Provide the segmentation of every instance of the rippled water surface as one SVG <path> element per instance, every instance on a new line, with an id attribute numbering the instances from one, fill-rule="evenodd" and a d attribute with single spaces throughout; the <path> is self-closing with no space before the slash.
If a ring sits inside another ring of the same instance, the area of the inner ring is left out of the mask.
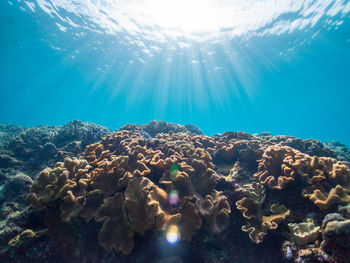
<path id="1" fill-rule="evenodd" d="M 137 0 L 133 1 L 113 0 L 44 0 L 29 1 L 1 0 L 0 63 L 0 122 L 8 122 L 20 125 L 61 124 L 72 119 L 91 121 L 114 128 L 129 123 L 144 123 L 154 119 L 196 124 L 209 134 L 230 130 L 242 130 L 250 133 L 268 131 L 274 134 L 287 134 L 304 138 L 315 138 L 323 141 L 338 140 L 350 145 L 349 129 L 350 125 L 350 18 L 350 1 L 342 0 L 243 0 Z"/>

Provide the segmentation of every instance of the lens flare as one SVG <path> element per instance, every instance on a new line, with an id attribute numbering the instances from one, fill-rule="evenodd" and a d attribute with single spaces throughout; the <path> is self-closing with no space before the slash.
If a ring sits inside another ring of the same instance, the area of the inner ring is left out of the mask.
<path id="1" fill-rule="evenodd" d="M 169 244 L 174 244 L 178 242 L 180 238 L 180 234 L 178 230 L 178 227 L 175 225 L 171 225 L 168 229 L 166 235 L 166 239 Z"/>
<path id="2" fill-rule="evenodd" d="M 171 190 L 169 194 L 169 203 L 173 206 L 177 206 L 179 201 L 179 196 L 177 191 L 175 190 Z"/>
<path id="3" fill-rule="evenodd" d="M 176 176 L 179 171 L 179 168 L 178 163 L 177 165 L 176 163 L 172 165 L 170 171 L 172 181 L 173 180 L 174 180 Z"/>

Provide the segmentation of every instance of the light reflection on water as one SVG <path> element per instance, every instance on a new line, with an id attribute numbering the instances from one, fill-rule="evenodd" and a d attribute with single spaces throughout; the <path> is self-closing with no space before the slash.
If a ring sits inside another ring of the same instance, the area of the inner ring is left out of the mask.
<path id="1" fill-rule="evenodd" d="M 135 1 L 121 0 L 38 0 L 36 1 L 25 1 L 22 7 L 31 12 L 35 12 L 40 9 L 53 18 L 57 19 L 56 25 L 61 30 L 77 29 L 88 30 L 105 34 L 127 34 L 126 41 L 140 46 L 145 45 L 146 40 L 163 43 L 169 40 L 201 41 L 208 40 L 220 41 L 234 37 L 245 37 L 271 35 L 278 35 L 306 29 L 313 27 L 321 20 L 330 25 L 336 26 L 341 24 L 344 17 L 350 12 L 350 2 L 345 0 L 286 0 L 282 1 L 264 0 L 231 1 L 227 0 L 139 0 Z"/>

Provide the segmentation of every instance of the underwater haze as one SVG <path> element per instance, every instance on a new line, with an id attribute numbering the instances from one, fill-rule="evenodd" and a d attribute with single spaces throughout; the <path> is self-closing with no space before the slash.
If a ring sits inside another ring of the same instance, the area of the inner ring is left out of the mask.
<path id="1" fill-rule="evenodd" d="M 74 0 L 2 0 L 0 4 L 0 121 L 23 126 L 31 126 L 43 124 L 61 125 L 73 119 L 93 122 L 115 129 L 127 123 L 142 124 L 154 119 L 199 126 L 205 134 L 209 135 L 229 130 L 256 133 L 267 131 L 274 135 L 283 134 L 326 141 L 336 140 L 350 146 L 350 80 L 350 1 L 346 0 L 230 0 L 134 0 Z"/>

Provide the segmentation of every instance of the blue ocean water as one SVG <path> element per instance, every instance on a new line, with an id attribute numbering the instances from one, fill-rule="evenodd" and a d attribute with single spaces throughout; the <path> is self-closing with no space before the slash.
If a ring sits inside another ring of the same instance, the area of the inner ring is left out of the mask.
<path id="1" fill-rule="evenodd" d="M 94 122 L 115 129 L 127 123 L 142 124 L 154 119 L 184 124 L 196 124 L 208 135 L 229 130 L 256 133 L 267 131 L 274 135 L 282 134 L 305 138 L 314 138 L 322 141 L 337 140 L 350 146 L 350 1 L 344 0 L 249 0 L 245 1 L 207 0 L 200 1 L 142 0 L 129 1 L 119 0 L 35 0 L 5 0 L 0 2 L 0 121 L 26 126 L 45 124 L 61 125 L 73 119 Z"/>

